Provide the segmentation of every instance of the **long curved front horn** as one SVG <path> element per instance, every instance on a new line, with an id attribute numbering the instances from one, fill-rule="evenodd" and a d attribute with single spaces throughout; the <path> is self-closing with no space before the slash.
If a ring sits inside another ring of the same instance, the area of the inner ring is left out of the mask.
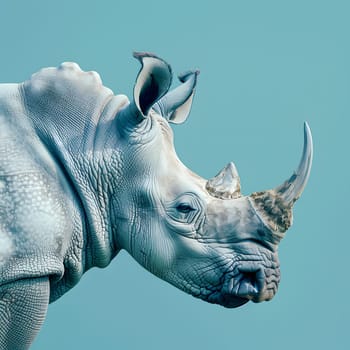
<path id="1" fill-rule="evenodd" d="M 276 234 L 285 232 L 292 225 L 292 208 L 294 203 L 301 195 L 305 187 L 309 177 L 311 169 L 313 154 L 313 146 L 311 132 L 307 123 L 305 121 L 304 126 L 304 147 L 300 163 L 298 168 L 289 179 L 282 184 L 274 189 L 261 192 L 256 192 L 250 195 L 249 198 L 253 207 L 263 222 L 275 232 Z"/>
<path id="2" fill-rule="evenodd" d="M 308 180 L 310 174 L 313 156 L 313 145 L 311 132 L 308 124 L 305 121 L 304 126 L 304 146 L 302 155 L 300 163 L 298 168 L 293 174 L 290 178 L 281 185 L 274 190 L 282 199 L 286 206 L 292 206 L 296 200 L 300 197 L 305 187 Z"/>

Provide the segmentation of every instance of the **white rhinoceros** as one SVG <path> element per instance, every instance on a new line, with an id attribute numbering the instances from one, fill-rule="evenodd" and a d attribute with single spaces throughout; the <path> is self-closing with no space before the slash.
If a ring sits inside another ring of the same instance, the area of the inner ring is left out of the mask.
<path id="1" fill-rule="evenodd" d="M 301 194 L 309 176 L 312 158 L 312 141 L 310 131 L 306 123 L 303 155 L 298 169 L 289 180 L 275 189 L 246 196 L 241 195 L 239 178 L 234 164 L 230 163 L 215 177 L 208 181 L 193 173 L 181 163 L 174 150 L 173 137 L 169 122 L 180 123 L 186 119 L 191 107 L 198 71 L 189 72 L 180 77 L 181 85 L 168 93 L 172 79 L 171 67 L 160 58 L 148 53 L 138 53 L 134 55 L 143 63 L 135 84 L 133 102 L 103 86 L 97 72 L 83 72 L 76 63 L 64 63 L 57 68 L 42 69 L 23 84 L 0 84 L 0 348 L 16 350 L 29 348 L 45 317 L 48 304 L 59 298 L 79 281 L 83 273 L 94 266 L 106 267 L 121 249 L 125 249 L 143 266 L 154 274 L 193 296 L 231 308 L 237 307 L 249 301 L 259 302 L 271 299 L 276 292 L 280 277 L 277 246 L 292 221 L 292 206 Z"/>

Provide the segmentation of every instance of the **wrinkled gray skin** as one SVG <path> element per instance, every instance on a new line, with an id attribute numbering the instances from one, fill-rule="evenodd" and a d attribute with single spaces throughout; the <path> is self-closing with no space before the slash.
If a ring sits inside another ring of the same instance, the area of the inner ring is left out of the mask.
<path id="1" fill-rule="evenodd" d="M 292 220 L 292 206 L 303 190 L 310 172 L 312 153 L 311 134 L 306 124 L 304 150 L 300 166 L 287 182 L 273 190 L 255 193 L 250 196 L 241 195 L 238 173 L 233 163 L 229 163 L 217 176 L 208 181 L 188 170 L 176 156 L 169 122 L 180 123 L 186 119 L 191 107 L 198 72 L 189 72 L 180 77 L 181 85 L 169 92 L 172 77 L 171 70 L 167 63 L 151 54 L 139 53 L 134 56 L 143 64 L 134 87 L 134 100 L 130 103 L 124 95 L 116 95 L 103 86 L 97 72 L 83 72 L 75 63 L 66 63 L 57 68 L 43 69 L 22 84 L 0 84 L 0 349 L 28 349 L 45 318 L 48 303 L 56 300 L 78 282 L 84 272 L 94 266 L 105 267 L 121 249 L 125 249 L 143 266 L 154 274 L 193 296 L 231 308 L 239 306 L 251 300 L 255 302 L 270 300 L 276 292 L 280 277 L 277 246 Z"/>

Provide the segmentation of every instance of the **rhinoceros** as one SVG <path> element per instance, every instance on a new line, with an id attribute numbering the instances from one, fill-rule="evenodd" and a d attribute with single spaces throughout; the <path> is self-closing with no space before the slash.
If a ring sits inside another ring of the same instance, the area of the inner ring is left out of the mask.
<path id="1" fill-rule="evenodd" d="M 304 147 L 299 167 L 286 182 L 272 190 L 256 192 L 248 196 L 241 195 L 239 174 L 232 161 L 212 179 L 206 180 L 188 169 L 176 155 L 170 123 L 178 124 L 185 121 L 190 111 L 199 71 L 190 71 L 179 76 L 180 85 L 171 91 L 172 70 L 164 60 L 150 53 L 134 53 L 141 65 L 134 87 L 132 102 L 124 95 L 116 95 L 104 86 L 97 72 L 83 72 L 76 63 L 63 63 L 57 68 L 44 68 L 22 84 L 0 84 L 0 349 L 28 349 L 44 320 L 48 305 L 70 290 L 91 267 L 106 267 L 123 248 L 150 272 L 195 297 L 230 308 L 241 306 L 249 301 L 258 302 L 270 300 L 276 292 L 280 278 L 277 246 L 292 222 L 292 206 L 302 193 L 310 173 L 313 149 L 310 128 L 304 124 Z"/>

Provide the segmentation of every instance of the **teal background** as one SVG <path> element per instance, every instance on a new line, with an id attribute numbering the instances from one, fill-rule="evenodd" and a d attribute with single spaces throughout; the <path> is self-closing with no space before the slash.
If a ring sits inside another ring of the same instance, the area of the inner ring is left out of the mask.
<path id="1" fill-rule="evenodd" d="M 282 277 L 279 292 L 271 302 L 259 304 L 250 303 L 239 309 L 226 309 L 194 299 L 148 273 L 123 252 L 104 270 L 94 269 L 84 276 L 79 285 L 50 307 L 46 321 L 32 349 L 204 349 L 349 349 L 350 284 L 349 261 L 349 155 L 350 22 L 348 1 L 256 1 L 163 1 L 36 1 L 0 0 L 0 82 L 21 82 L 42 67 L 55 66 L 64 61 L 77 61 L 84 70 L 97 70 L 105 83 L 116 93 L 126 93 L 130 98 L 139 63 L 130 56 L 133 50 L 147 50 L 158 54 L 172 64 L 175 74 L 190 68 L 199 68 L 201 73 L 190 119 L 183 125 L 174 127 L 178 154 L 185 164 L 204 177 L 214 176 L 227 162 L 234 160 L 240 173 L 243 192 L 247 194 L 275 186 L 288 177 L 297 165 L 301 154 L 303 121 L 307 119 L 313 132 L 315 155 L 310 181 L 294 212 L 294 224 L 280 246 Z"/>

